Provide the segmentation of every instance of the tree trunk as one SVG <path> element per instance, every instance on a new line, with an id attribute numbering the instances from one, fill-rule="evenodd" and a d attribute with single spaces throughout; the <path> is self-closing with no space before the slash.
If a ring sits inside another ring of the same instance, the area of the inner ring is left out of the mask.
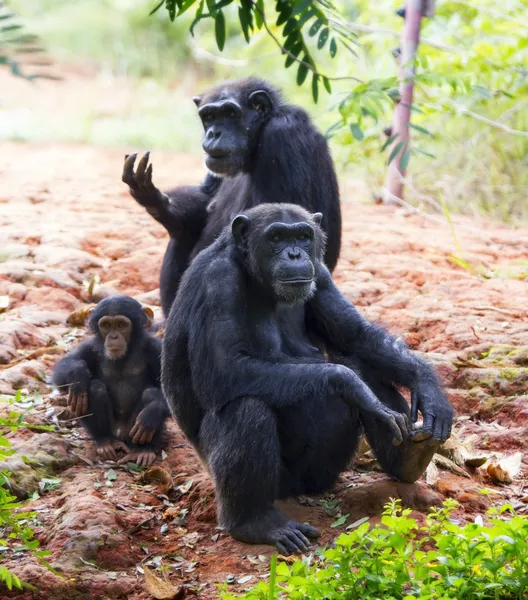
<path id="1" fill-rule="evenodd" d="M 399 151 L 388 166 L 383 194 L 383 202 L 395 204 L 395 197 L 403 199 L 403 179 L 405 175 L 405 164 L 401 165 L 402 159 L 409 148 L 409 125 L 411 109 L 413 100 L 414 74 L 414 64 L 419 41 L 422 14 L 431 15 L 431 4 L 435 4 L 430 0 L 405 0 L 405 15 L 401 46 L 399 80 L 400 78 L 400 97 L 395 107 L 393 120 L 392 135 L 397 135 L 389 150 L 389 157 L 398 145 L 404 142 Z M 408 162 L 407 157 L 404 163 Z"/>

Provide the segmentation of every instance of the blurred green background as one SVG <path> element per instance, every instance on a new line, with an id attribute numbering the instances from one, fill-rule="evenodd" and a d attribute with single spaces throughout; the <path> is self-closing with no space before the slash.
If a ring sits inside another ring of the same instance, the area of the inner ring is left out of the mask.
<path id="1" fill-rule="evenodd" d="M 164 9 L 149 17 L 154 2 L 144 0 L 11 0 L 7 5 L 19 14 L 28 32 L 37 33 L 53 63 L 47 70 L 62 77 L 60 82 L 38 80 L 32 84 L 11 77 L 5 69 L 0 75 L 0 139 L 39 141 L 63 141 L 126 147 L 131 150 L 162 149 L 201 154 L 201 129 L 191 97 L 211 83 L 222 79 L 254 74 L 267 78 L 283 89 L 288 99 L 305 107 L 323 131 L 341 118 L 337 106 L 356 83 L 346 80 L 333 84 L 333 95 L 321 93 L 317 106 L 312 101 L 310 86 L 296 87 L 294 69 L 284 70 L 284 58 L 265 31 L 258 32 L 248 46 L 241 34 L 234 6 L 228 9 L 228 39 L 223 53 L 217 50 L 211 20 L 199 23 L 193 39 L 189 33 L 192 11 L 171 23 Z M 417 154 L 412 157 L 406 200 L 423 210 L 438 210 L 443 202 L 449 211 L 489 215 L 513 224 L 528 219 L 528 136 L 509 133 L 500 126 L 528 132 L 528 4 L 523 0 L 505 0 L 499 4 L 486 0 L 479 2 L 437 2 L 437 17 L 424 22 L 423 38 L 434 43 L 420 46 L 432 80 L 419 88 L 416 97 L 424 112 L 413 116 L 414 122 L 432 132 L 432 136 L 413 131 L 415 145 L 434 157 Z M 337 3 L 343 18 L 355 27 L 358 35 L 355 55 L 342 48 L 333 61 L 325 52 L 318 63 L 334 75 L 350 75 L 363 80 L 394 76 L 398 70 L 390 49 L 398 46 L 403 20 L 394 14 L 400 3 L 389 0 L 346 2 Z M 347 128 L 331 139 L 332 152 L 342 178 L 365 182 L 358 195 L 369 201 L 383 183 L 388 155 L 379 152 L 385 138 L 381 130 L 392 121 L 389 109 L 380 120 L 364 127 L 365 139 L 358 142 Z M 491 125 L 460 112 L 461 105 L 496 123 Z M 472 83 L 462 91 L 451 79 L 459 76 Z M 266 0 L 266 11 L 273 15 L 274 3 Z"/>

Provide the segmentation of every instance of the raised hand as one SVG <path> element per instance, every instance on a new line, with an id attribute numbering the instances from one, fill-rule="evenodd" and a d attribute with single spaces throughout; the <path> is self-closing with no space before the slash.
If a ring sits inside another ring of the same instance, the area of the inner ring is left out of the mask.
<path id="1" fill-rule="evenodd" d="M 152 181 L 152 176 L 153 168 L 149 161 L 150 152 L 146 152 L 139 162 L 135 172 L 134 169 L 137 153 L 126 155 L 122 175 L 122 181 L 129 186 L 131 194 L 140 205 L 144 206 L 153 217 L 157 218 L 161 209 L 169 202 L 168 196 L 155 187 Z"/>

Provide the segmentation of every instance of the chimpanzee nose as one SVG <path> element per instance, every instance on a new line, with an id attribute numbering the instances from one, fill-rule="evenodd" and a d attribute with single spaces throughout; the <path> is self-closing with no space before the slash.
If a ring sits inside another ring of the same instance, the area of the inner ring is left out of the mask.
<path id="1" fill-rule="evenodd" d="M 207 136 L 206 135 L 207 140 L 211 140 L 210 141 L 218 139 L 221 135 L 221 130 L 208 129 Z"/>
<path id="2" fill-rule="evenodd" d="M 292 248 L 288 250 L 288 255 L 291 260 L 299 259 L 301 256 L 301 255 L 300 251 Z"/>

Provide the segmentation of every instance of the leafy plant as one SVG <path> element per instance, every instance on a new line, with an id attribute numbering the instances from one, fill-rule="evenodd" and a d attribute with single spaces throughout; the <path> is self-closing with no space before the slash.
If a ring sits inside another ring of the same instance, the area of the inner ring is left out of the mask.
<path id="1" fill-rule="evenodd" d="M 25 71 L 27 67 L 35 67 L 48 66 L 51 62 L 42 58 L 36 58 L 36 55 L 41 54 L 45 51 L 38 43 L 38 38 L 32 34 L 24 33 L 24 27 L 20 23 L 16 14 L 8 10 L 4 3 L 0 1 L 0 65 L 9 68 L 14 76 L 21 77 L 28 80 L 34 80 L 38 78 L 55 78 L 45 73 L 35 73 L 29 74 Z"/>
<path id="2" fill-rule="evenodd" d="M 10 490 L 9 471 L 3 468 L 0 472 L 0 552 L 3 557 L 10 551 L 22 552 L 29 551 L 40 561 L 51 569 L 45 558 L 51 553 L 39 549 L 39 543 L 31 526 L 31 522 L 38 513 L 32 512 L 23 512 L 23 503 L 18 501 Z M 24 416 L 16 412 L 11 412 L 6 416 L 0 418 L 0 462 L 15 453 L 9 441 L 5 435 L 8 431 L 15 431 L 21 427 L 30 425 L 24 421 Z M 24 585 L 19 578 L 5 567 L 0 565 L 0 584 L 4 584 L 9 591 L 14 588 L 21 589 Z M 21 397 L 19 392 L 17 399 Z"/>
<path id="3" fill-rule="evenodd" d="M 242 596 L 235 596 L 224 587 L 221 596 L 222 600 L 234 600 L 238 597 L 248 600 L 358 600 L 366 598 L 382 598 L 386 600 L 483 600 L 524 599 L 528 593 L 528 518 L 516 515 L 510 505 L 488 511 L 488 523 L 478 516 L 473 523 L 461 525 L 450 517 L 457 504 L 455 500 L 446 500 L 442 508 L 433 508 L 423 526 L 410 516 L 411 509 L 402 510 L 399 500 L 391 500 L 386 507 L 380 524 L 373 526 L 364 522 L 353 530 L 338 537 L 334 548 L 325 550 L 318 556 L 296 561 L 293 565 L 272 563 L 272 571 L 269 583 L 262 582 Z M 505 518 L 507 512 L 513 513 Z"/>

